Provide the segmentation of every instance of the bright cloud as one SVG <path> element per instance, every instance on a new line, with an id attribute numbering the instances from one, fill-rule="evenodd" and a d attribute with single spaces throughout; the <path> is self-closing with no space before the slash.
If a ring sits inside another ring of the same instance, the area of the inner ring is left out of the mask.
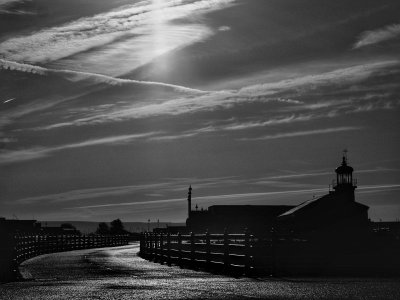
<path id="1" fill-rule="evenodd" d="M 92 139 L 81 142 L 61 145 L 52 147 L 33 147 L 28 149 L 14 150 L 6 150 L 0 151 L 0 164 L 5 164 L 29 160 L 35 159 L 47 156 L 52 153 L 64 150 L 85 147 L 100 145 L 106 145 L 126 143 L 145 138 L 156 134 L 156 132 L 150 132 L 148 133 L 142 133 L 127 135 L 123 135 L 107 137 L 96 139 Z"/>
<path id="2" fill-rule="evenodd" d="M 357 127 L 346 126 L 342 127 L 338 127 L 322 129 L 311 130 L 280 133 L 275 134 L 271 135 L 265 135 L 260 137 L 252 138 L 242 138 L 239 140 L 244 141 L 252 141 L 267 140 L 285 138 L 304 136 L 322 134 L 323 134 L 346 131 L 360 130 L 363 128 L 361 127 Z"/>
<path id="3" fill-rule="evenodd" d="M 135 4 L 121 7 L 113 11 L 96 15 L 92 17 L 84 18 L 56 27 L 45 29 L 27 36 L 16 37 L 7 40 L 0 44 L 0 54 L 8 60 L 17 61 L 26 61 L 36 63 L 57 60 L 100 47 L 106 47 L 94 55 L 96 63 L 90 64 L 91 57 L 85 56 L 82 62 L 94 67 L 98 64 L 109 61 L 108 67 L 113 68 L 112 75 L 120 75 L 148 62 L 154 58 L 167 52 L 201 40 L 211 35 L 212 31 L 207 26 L 199 24 L 179 25 L 173 25 L 168 22 L 178 19 L 189 18 L 193 15 L 219 9 L 232 4 L 235 0 L 204 0 L 189 2 L 181 0 L 167 0 L 165 1 L 141 1 Z M 123 64 L 119 63 L 117 69 L 114 65 L 116 57 L 125 62 Z M 107 73 L 107 68 L 101 69 Z M 118 72 L 118 68 L 123 70 Z"/>
<path id="4" fill-rule="evenodd" d="M 288 190 L 284 191 L 265 192 L 255 193 L 250 193 L 228 194 L 217 195 L 196 197 L 195 200 L 198 201 L 204 200 L 209 201 L 219 201 L 228 200 L 231 202 L 236 200 L 234 199 L 239 199 L 241 203 L 245 203 L 257 199 L 261 199 L 265 201 L 266 197 L 270 198 L 279 197 L 290 195 L 297 195 L 319 193 L 323 193 L 327 192 L 327 188 L 316 188 L 314 189 Z M 146 205 L 150 205 L 163 203 L 180 202 L 186 200 L 183 198 L 175 198 L 171 199 L 167 199 L 148 201 L 127 202 L 121 203 L 111 203 L 96 205 L 92 205 L 73 207 L 67 209 L 77 209 L 98 208 L 98 209 L 110 207 L 129 206 Z M 376 190 L 385 190 L 396 189 L 400 188 L 399 184 L 387 184 L 382 185 L 372 185 L 360 187 L 359 190 L 363 191 Z"/>
<path id="5" fill-rule="evenodd" d="M 374 30 L 363 32 L 360 36 L 358 40 L 353 47 L 354 48 L 359 48 L 379 43 L 400 37 L 400 24 L 394 24 L 386 26 L 386 27 Z"/>
<path id="6" fill-rule="evenodd" d="M 112 85 L 135 84 L 151 86 L 155 86 L 171 88 L 176 91 L 181 92 L 198 94 L 206 92 L 199 90 L 177 85 L 170 84 L 166 83 L 147 81 L 143 81 L 119 78 L 94 73 L 65 70 L 60 70 L 45 68 L 38 66 L 22 63 L 0 59 L 0 68 L 7 70 L 17 71 L 30 73 L 42 75 L 52 74 L 56 74 L 61 75 L 70 80 L 75 81 L 90 80 L 94 83 L 102 83 Z"/>
<path id="7" fill-rule="evenodd" d="M 384 72 L 387 68 L 399 66 L 399 61 L 386 61 L 375 63 L 365 64 L 336 70 L 334 71 L 311 76 L 307 76 L 276 82 L 250 86 L 237 90 L 229 90 L 204 93 L 197 96 L 190 97 L 180 97 L 162 102 L 127 105 L 109 112 L 100 112 L 88 113 L 85 117 L 69 122 L 65 122 L 61 124 L 57 124 L 57 127 L 64 126 L 78 126 L 83 125 L 144 118 L 163 115 L 178 115 L 203 111 L 211 111 L 224 108 L 229 108 L 237 105 L 246 103 L 277 102 L 283 104 L 294 104 L 302 107 L 303 102 L 282 97 L 281 93 L 296 93 L 303 94 L 310 90 L 312 91 L 318 88 L 337 86 L 342 88 L 362 81 L 370 77 L 376 72 Z M 330 112 L 334 116 L 334 112 Z"/>

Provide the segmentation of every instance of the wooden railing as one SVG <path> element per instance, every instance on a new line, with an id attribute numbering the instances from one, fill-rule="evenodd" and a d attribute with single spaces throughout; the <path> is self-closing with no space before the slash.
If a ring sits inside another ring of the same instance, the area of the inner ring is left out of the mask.
<path id="1" fill-rule="evenodd" d="M 246 234 L 230 234 L 226 232 L 222 234 L 186 234 L 152 233 L 142 233 L 140 244 L 140 257 L 159 263 L 212 271 L 218 271 L 232 275 L 256 276 L 261 275 L 275 276 L 322 275 L 362 275 L 374 276 L 383 275 L 400 275 L 400 259 L 398 254 L 400 250 L 400 241 L 392 238 L 385 238 L 369 235 L 363 237 L 351 236 L 308 240 L 281 235 L 277 236 L 273 233 L 263 237 Z"/>
<path id="2" fill-rule="evenodd" d="M 58 252 L 94 248 L 109 247 L 127 245 L 128 243 L 128 235 L 112 235 L 108 236 L 96 235 L 30 235 L 18 234 L 16 235 L 9 235 L 6 237 L 2 237 L 2 244 L 0 247 L 0 281 L 15 279 L 18 275 L 18 265 L 24 261 L 33 257 L 44 254 Z"/>
<path id="3" fill-rule="evenodd" d="M 259 264 L 256 260 L 256 245 L 260 242 L 252 235 L 247 233 L 243 234 L 229 234 L 226 232 L 223 234 L 212 234 L 208 233 L 202 234 L 185 234 L 143 233 L 140 242 L 140 254 L 143 258 L 170 265 L 175 264 L 181 266 L 188 266 L 194 268 L 203 268 L 211 270 L 219 270 L 228 273 L 251 275 L 257 268 Z"/>

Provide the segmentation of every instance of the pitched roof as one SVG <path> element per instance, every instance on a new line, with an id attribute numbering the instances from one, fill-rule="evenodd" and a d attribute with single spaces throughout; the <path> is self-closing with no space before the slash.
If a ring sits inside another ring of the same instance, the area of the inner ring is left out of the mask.
<path id="1" fill-rule="evenodd" d="M 345 205 L 338 201 L 339 196 L 334 192 L 328 194 L 318 198 L 306 201 L 291 209 L 285 212 L 278 216 L 278 218 L 291 216 L 292 215 L 296 215 L 296 213 L 305 211 L 316 207 L 320 208 L 322 213 L 325 210 L 333 208 L 334 205 Z M 369 207 L 363 204 L 354 201 L 346 203 L 347 205 L 351 204 L 354 208 L 355 207 L 362 209 L 368 209 Z"/>

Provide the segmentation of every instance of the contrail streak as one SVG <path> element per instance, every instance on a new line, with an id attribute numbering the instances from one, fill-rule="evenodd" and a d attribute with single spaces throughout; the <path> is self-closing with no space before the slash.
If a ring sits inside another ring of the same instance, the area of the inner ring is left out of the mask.
<path id="1" fill-rule="evenodd" d="M 95 73 L 75 71 L 69 70 L 63 70 L 51 69 L 28 64 L 11 61 L 0 59 L 0 68 L 7 70 L 12 70 L 42 75 L 45 75 L 53 73 L 66 75 L 73 76 L 78 80 L 92 79 L 97 83 L 105 83 L 111 85 L 132 84 L 136 84 L 154 86 L 166 87 L 171 88 L 177 91 L 182 92 L 189 93 L 197 95 L 207 93 L 207 91 L 196 89 L 190 88 L 183 86 L 159 82 L 149 81 L 142 81 L 130 79 L 123 79 Z"/>
<path id="2" fill-rule="evenodd" d="M 7 103 L 12 101 L 16 99 L 17 98 L 11 98 L 9 99 L 8 99 L 4 101 L 3 102 L 3 103 Z"/>

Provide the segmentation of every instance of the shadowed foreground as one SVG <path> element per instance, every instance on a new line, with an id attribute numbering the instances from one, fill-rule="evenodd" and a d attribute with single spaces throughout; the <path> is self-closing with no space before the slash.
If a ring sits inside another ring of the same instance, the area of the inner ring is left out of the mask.
<path id="1" fill-rule="evenodd" d="M 232 278 L 157 264 L 146 261 L 137 256 L 139 246 L 135 244 L 114 248 L 92 249 L 50 254 L 34 258 L 23 263 L 20 268 L 26 281 L 10 283 L 0 285 L 0 299 L 179 299 L 327 299 L 400 299 L 399 278 L 377 279 L 372 278 L 286 279 L 279 278 L 271 279 Z"/>

